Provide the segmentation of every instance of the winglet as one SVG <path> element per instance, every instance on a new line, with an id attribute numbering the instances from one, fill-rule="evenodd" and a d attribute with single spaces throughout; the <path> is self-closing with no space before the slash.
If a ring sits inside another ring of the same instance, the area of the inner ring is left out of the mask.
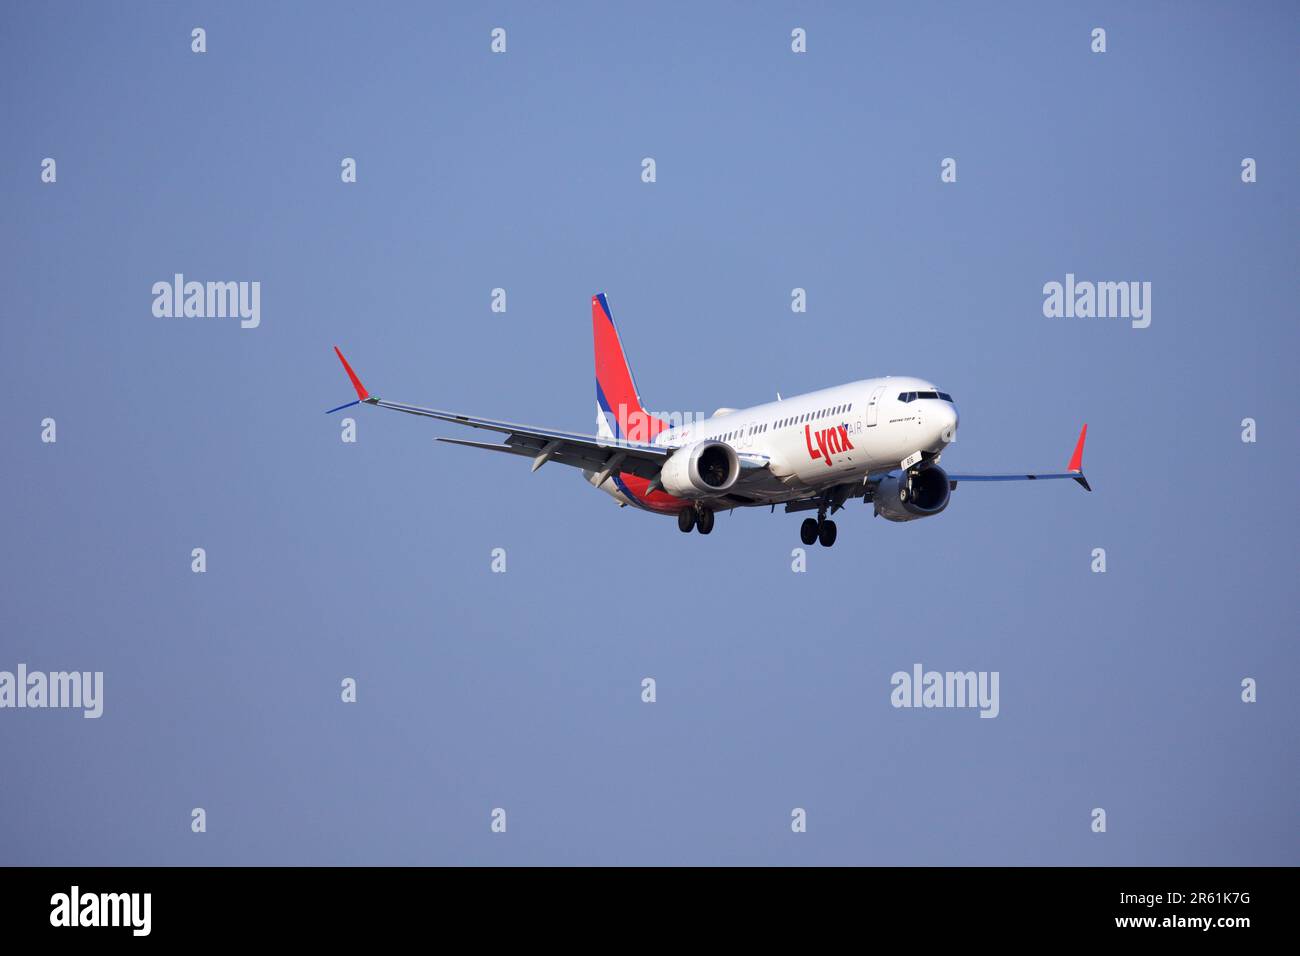
<path id="1" fill-rule="evenodd" d="M 1066 470 L 1073 472 L 1081 472 L 1082 468 L 1082 459 L 1088 425 L 1085 423 L 1082 427 L 1079 437 Z M 360 391 L 360 385 L 356 381 L 354 375 L 354 381 Z M 348 373 L 351 374 L 350 368 Z"/>
<path id="2" fill-rule="evenodd" d="M 1067 467 L 1068 471 L 1076 474 L 1075 480 L 1087 491 L 1091 491 L 1090 486 L 1082 473 L 1082 460 L 1088 425 L 1084 423 L 1082 427 L 1079 437 Z"/>
<path id="3" fill-rule="evenodd" d="M 364 401 L 369 398 L 369 394 L 350 365 L 337 346 L 334 349 L 346 372 L 358 396 L 358 401 Z M 1076 457 L 1080 453 L 1076 451 Z"/>

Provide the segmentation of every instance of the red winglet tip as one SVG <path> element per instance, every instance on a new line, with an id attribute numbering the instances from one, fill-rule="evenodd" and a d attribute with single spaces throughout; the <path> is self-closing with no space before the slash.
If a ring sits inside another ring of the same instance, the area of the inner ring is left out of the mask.
<path id="1" fill-rule="evenodd" d="M 1082 468 L 1082 459 L 1088 426 L 1085 422 L 1082 427 L 1079 437 L 1068 465 L 1067 470 L 1071 472 L 1081 472 Z"/>
<path id="2" fill-rule="evenodd" d="M 365 401 L 369 396 L 369 394 L 350 365 L 337 346 L 334 346 L 334 350 L 342 364 L 357 394 L 360 401 Z"/>

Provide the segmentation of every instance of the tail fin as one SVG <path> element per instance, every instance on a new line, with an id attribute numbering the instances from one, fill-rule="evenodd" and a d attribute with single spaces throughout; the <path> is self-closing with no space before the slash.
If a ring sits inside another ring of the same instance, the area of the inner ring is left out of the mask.
<path id="1" fill-rule="evenodd" d="M 598 434 L 602 437 L 648 442 L 667 427 L 667 423 L 644 410 L 604 293 L 592 296 L 592 313 L 595 361 Z"/>

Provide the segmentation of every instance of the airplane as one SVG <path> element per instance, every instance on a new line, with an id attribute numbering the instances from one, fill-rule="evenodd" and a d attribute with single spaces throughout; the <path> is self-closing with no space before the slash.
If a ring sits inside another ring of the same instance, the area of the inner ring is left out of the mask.
<path id="1" fill-rule="evenodd" d="M 718 510 L 782 505 L 785 513 L 817 511 L 800 525 L 800 541 L 832 547 L 838 535 L 833 515 L 858 498 L 873 506 L 874 515 L 898 523 L 939 515 L 947 508 L 952 492 L 963 482 L 1070 479 L 1091 491 L 1081 466 L 1088 425 L 1084 423 L 1065 472 L 985 474 L 949 473 L 939 465 L 941 454 L 955 439 L 960 414 L 950 394 L 921 378 L 890 376 L 852 382 L 745 408 L 721 408 L 708 418 L 671 423 L 644 408 L 604 292 L 591 298 L 595 361 L 597 434 L 591 435 L 478 417 L 386 400 L 370 394 L 338 347 L 334 349 L 358 397 L 329 411 L 365 404 L 503 434 L 502 443 L 438 437 L 437 441 L 530 458 L 533 473 L 550 461 L 578 468 L 590 484 L 614 497 L 618 505 L 676 518 L 680 532 L 711 534 Z"/>

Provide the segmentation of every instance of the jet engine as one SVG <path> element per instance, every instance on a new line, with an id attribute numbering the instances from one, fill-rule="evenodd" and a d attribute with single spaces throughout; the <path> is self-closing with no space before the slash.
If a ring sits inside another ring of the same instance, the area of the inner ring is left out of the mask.
<path id="1" fill-rule="evenodd" d="M 661 469 L 660 482 L 663 488 L 672 495 L 685 498 L 703 498 L 723 494 L 734 485 L 739 475 L 740 467 L 736 451 L 726 443 L 710 440 L 705 440 L 676 449 Z"/>
<path id="2" fill-rule="evenodd" d="M 873 494 L 875 514 L 896 522 L 903 522 L 936 515 L 944 511 L 950 501 L 950 484 L 946 472 L 937 465 L 929 465 L 914 472 L 888 475 L 879 482 Z"/>

